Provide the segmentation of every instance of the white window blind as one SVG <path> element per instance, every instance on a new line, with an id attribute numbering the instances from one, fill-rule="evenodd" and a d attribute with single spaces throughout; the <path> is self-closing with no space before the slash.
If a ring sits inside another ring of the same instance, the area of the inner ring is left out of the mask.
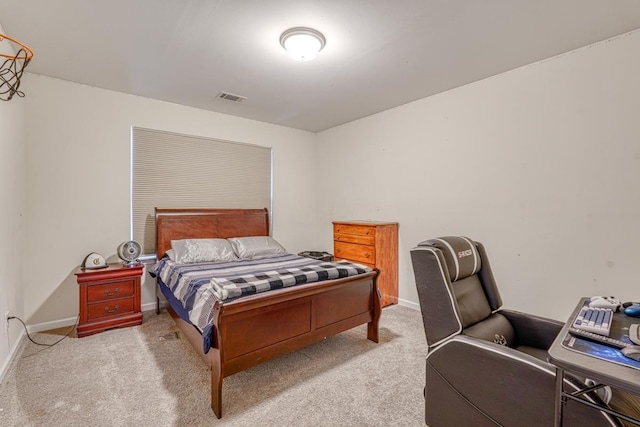
<path id="1" fill-rule="evenodd" d="M 141 243 L 143 254 L 154 254 L 156 240 L 154 208 L 271 208 L 271 148 L 134 127 L 132 131 L 132 181 L 131 185 L 132 205 L 131 219 L 133 239 Z"/>

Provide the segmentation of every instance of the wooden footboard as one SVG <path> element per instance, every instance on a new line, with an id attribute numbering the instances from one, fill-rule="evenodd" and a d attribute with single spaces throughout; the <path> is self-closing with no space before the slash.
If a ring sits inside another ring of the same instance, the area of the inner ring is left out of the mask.
<path id="1" fill-rule="evenodd" d="M 223 378 L 279 356 L 306 346 L 363 324 L 368 324 L 367 339 L 378 343 L 378 325 L 381 312 L 381 307 L 375 279 L 378 273 L 374 272 L 354 278 L 325 282 L 262 298 L 263 295 L 216 306 L 214 318 L 214 345 L 206 355 L 202 349 L 202 336 L 192 325 L 179 318 L 169 307 L 169 311 L 183 333 L 211 370 L 211 406 L 218 419 L 222 414 L 222 388 Z"/>
<path id="2" fill-rule="evenodd" d="M 376 283 L 378 271 L 368 273 L 347 278 L 326 281 L 257 294 L 226 303 L 218 303 L 214 306 L 212 347 L 207 354 L 203 352 L 202 337 L 197 329 L 182 319 L 169 307 L 170 313 L 183 333 L 211 370 L 211 406 L 218 419 L 222 414 L 222 386 L 223 378 L 279 356 L 366 323 L 368 340 L 378 342 L 378 325 L 381 312 L 380 298 Z M 268 235 L 268 220 L 256 220 L 256 215 L 266 215 L 266 211 L 251 210 L 248 216 L 240 210 L 198 210 L 191 213 L 185 210 L 174 211 L 158 210 L 156 214 L 159 256 L 166 251 L 168 242 L 175 236 L 195 237 L 193 230 L 186 232 L 180 227 L 180 223 L 193 224 L 196 220 L 200 227 L 207 230 L 205 237 L 232 237 L 232 233 L 242 233 L 240 223 L 250 217 L 252 225 L 245 235 Z M 210 218 L 215 226 L 203 225 L 205 218 Z M 255 228 L 256 223 L 267 225 L 262 231 Z M 227 230 L 226 224 L 232 224 L 233 231 Z M 164 228 L 163 223 L 170 223 Z"/>

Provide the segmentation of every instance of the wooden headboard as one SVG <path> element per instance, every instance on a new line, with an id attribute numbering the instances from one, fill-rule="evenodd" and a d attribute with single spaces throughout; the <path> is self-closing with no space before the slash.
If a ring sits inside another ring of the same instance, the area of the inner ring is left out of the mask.
<path id="1" fill-rule="evenodd" d="M 169 209 L 155 208 L 156 228 L 156 253 L 159 260 L 171 247 L 171 240 L 194 238 L 221 238 L 259 236 L 269 236 L 269 216 L 267 208 L 261 209 Z"/>

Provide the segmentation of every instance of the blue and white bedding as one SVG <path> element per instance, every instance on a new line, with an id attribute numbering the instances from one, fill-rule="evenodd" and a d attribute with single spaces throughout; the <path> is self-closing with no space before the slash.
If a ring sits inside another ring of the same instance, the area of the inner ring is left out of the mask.
<path id="1" fill-rule="evenodd" d="M 182 307 L 182 313 L 187 313 L 188 319 L 203 335 L 204 343 L 203 349 L 206 354 L 211 346 L 211 336 L 213 307 L 216 301 L 227 302 L 243 296 L 310 283 L 353 276 L 372 271 L 368 267 L 346 261 L 326 262 L 286 253 L 231 261 L 178 264 L 167 257 L 163 258 L 149 270 L 150 274 L 158 279 L 159 283 L 171 292 L 174 302 L 178 302 Z"/>

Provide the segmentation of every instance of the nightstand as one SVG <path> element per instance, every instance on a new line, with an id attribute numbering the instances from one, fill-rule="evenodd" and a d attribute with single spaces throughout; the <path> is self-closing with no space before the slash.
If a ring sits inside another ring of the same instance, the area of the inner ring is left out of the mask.
<path id="1" fill-rule="evenodd" d="M 142 324 L 141 301 L 141 276 L 144 268 L 143 264 L 137 264 L 133 266 L 128 266 L 118 263 L 114 263 L 105 268 L 92 270 L 80 268 L 76 270 L 77 282 L 79 286 L 79 309 L 80 313 L 77 330 L 77 336 L 81 337 L 105 331 L 112 328 L 133 326 Z"/>
<path id="2" fill-rule="evenodd" d="M 336 260 L 344 259 L 379 270 L 377 285 L 381 295 L 381 305 L 384 307 L 398 302 L 398 222 L 351 221 L 333 221 L 334 233 L 334 256 Z"/>

